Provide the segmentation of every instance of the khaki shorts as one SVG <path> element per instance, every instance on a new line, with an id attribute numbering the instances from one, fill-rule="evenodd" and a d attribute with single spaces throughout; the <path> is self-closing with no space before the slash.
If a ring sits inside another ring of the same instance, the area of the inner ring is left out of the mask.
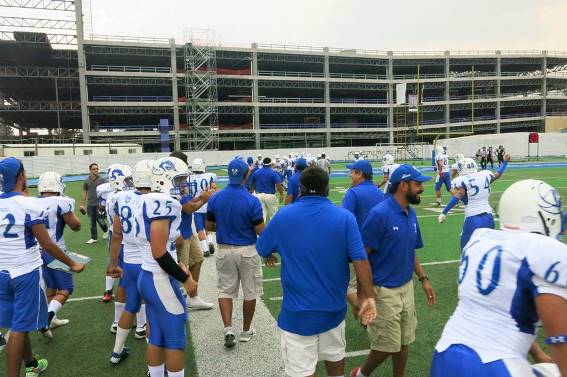
<path id="1" fill-rule="evenodd" d="M 375 286 L 374 291 L 378 316 L 367 328 L 371 350 L 393 353 L 399 352 L 402 346 L 406 346 L 414 342 L 417 324 L 417 320 L 414 302 L 414 296 L 413 281 L 410 281 L 402 286 L 394 288 L 390 288 Z"/>
<path id="2" fill-rule="evenodd" d="M 338 326 L 323 333 L 311 336 L 303 336 L 291 333 L 280 329 L 281 333 L 281 352 L 285 367 L 285 372 L 287 376 L 294 377 L 299 377 L 310 376 L 314 374 L 318 360 L 323 361 L 337 362 L 343 360 L 345 356 L 346 341 L 345 336 L 345 321 L 343 320 Z"/>
<path id="3" fill-rule="evenodd" d="M 179 261 L 183 263 L 190 268 L 197 263 L 202 262 L 204 259 L 203 253 L 201 252 L 198 240 L 196 236 L 192 235 L 190 239 L 186 240 L 183 240 L 183 247 L 178 252 L 179 257 Z"/>
<path id="4" fill-rule="evenodd" d="M 257 196 L 261 203 L 262 207 L 264 221 L 266 225 L 277 212 L 279 208 L 279 203 L 277 198 L 275 194 L 257 193 Z"/>
<path id="5" fill-rule="evenodd" d="M 215 257 L 217 272 L 217 287 L 219 291 L 219 298 L 229 298 L 236 299 L 239 295 L 239 287 L 242 286 L 244 300 L 255 300 L 263 294 L 262 273 L 260 262 L 260 256 L 256 253 L 255 245 L 241 246 L 232 246 L 219 244 Z"/>

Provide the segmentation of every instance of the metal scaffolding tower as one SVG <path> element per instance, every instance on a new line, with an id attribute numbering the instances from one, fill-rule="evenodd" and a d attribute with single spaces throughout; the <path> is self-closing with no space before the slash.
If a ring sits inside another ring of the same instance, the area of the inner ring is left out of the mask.
<path id="1" fill-rule="evenodd" d="M 219 146 L 218 115 L 217 103 L 218 99 L 217 90 L 216 53 L 210 38 L 198 39 L 192 37 L 190 41 L 185 44 L 184 53 L 186 81 L 188 132 L 189 144 L 193 150 L 218 150 Z"/>

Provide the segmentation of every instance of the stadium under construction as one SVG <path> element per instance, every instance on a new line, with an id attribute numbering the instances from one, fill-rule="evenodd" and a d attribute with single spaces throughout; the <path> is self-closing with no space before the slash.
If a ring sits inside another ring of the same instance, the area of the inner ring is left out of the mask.
<path id="1" fill-rule="evenodd" d="M 83 35 L 83 17 L 75 17 L 73 21 L 1 16 L 0 24 L 0 123 L 19 129 L 17 137 L 2 136 L 2 142 L 28 142 L 39 138 L 46 142 L 68 141 L 74 137 L 78 143 L 139 143 L 147 151 L 157 151 L 164 142 L 177 149 L 253 149 L 354 146 L 430 141 L 438 136 L 527 131 L 545 131 L 550 120 L 567 114 L 567 52 L 541 51 L 422 51 L 400 52 L 253 44 L 248 48 L 216 46 L 205 38 L 193 38 L 182 44 L 172 39 L 133 38 Z M 81 1 L 45 1 L 1 0 L 0 7 L 15 7 L 64 12 L 81 15 Z M 38 136 L 37 129 L 48 129 L 48 135 Z"/>

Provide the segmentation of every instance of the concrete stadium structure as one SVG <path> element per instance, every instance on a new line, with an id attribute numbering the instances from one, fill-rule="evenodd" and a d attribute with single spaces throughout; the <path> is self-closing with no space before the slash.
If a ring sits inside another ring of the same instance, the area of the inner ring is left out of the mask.
<path id="1" fill-rule="evenodd" d="M 0 120 L 27 132 L 37 128 L 80 130 L 80 143 L 134 142 L 143 145 L 145 151 L 157 151 L 164 139 L 158 128 L 160 119 L 168 119 L 170 145 L 177 149 L 250 149 L 366 146 L 381 143 L 411 144 L 431 141 L 439 135 L 444 136 L 526 131 L 544 131 L 547 119 L 567 114 L 567 52 L 541 51 L 424 51 L 398 52 L 252 44 L 249 48 L 212 46 L 198 40 L 178 45 L 174 40 L 94 36 L 84 39 L 81 17 L 76 21 L 74 48 L 61 48 L 62 40 L 55 34 L 32 32 L 1 32 L 0 51 Z M 67 10 L 80 14 L 81 1 L 45 0 L 43 4 L 52 3 L 71 4 Z M 414 108 L 397 102 L 398 97 L 414 97 Z M 398 94 L 404 83 L 408 96 Z M 28 133 L 23 131 L 19 139 L 25 140 Z M 18 4 L 22 0 L 4 0 Z M 0 19 L 0 26 L 8 25 Z"/>

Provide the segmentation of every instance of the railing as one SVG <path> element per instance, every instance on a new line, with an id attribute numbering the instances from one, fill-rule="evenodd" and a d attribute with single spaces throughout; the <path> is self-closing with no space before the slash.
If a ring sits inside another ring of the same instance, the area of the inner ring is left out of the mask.
<path id="1" fill-rule="evenodd" d="M 117 72 L 140 73 L 171 73 L 171 67 L 156 67 L 134 66 L 129 66 L 107 65 L 92 65 L 91 68 L 92 71 Z"/>
<path id="2" fill-rule="evenodd" d="M 325 128 L 325 124 L 323 123 L 289 123 L 287 124 L 260 124 L 260 128 L 263 129 L 308 129 L 321 128 Z"/>
<path id="3" fill-rule="evenodd" d="M 358 74 L 336 73 L 331 73 L 330 72 L 329 77 L 334 78 L 342 78 L 355 79 L 376 80 L 380 80 L 387 79 L 387 75 L 383 74 Z"/>
<path id="4" fill-rule="evenodd" d="M 111 41 L 124 42 L 147 43 L 157 43 L 162 44 L 166 43 L 169 44 L 169 39 L 165 38 L 145 37 L 121 36 L 117 36 L 103 35 L 91 34 L 90 39 L 94 41 Z"/>
<path id="5" fill-rule="evenodd" d="M 324 103 L 324 99 L 322 98 L 295 98 L 273 97 L 259 97 L 259 102 L 268 103 Z"/>
<path id="6" fill-rule="evenodd" d="M 97 127 L 99 131 L 105 132 L 109 132 L 114 129 L 130 131 L 159 131 L 159 125 L 106 125 Z M 170 125 L 168 130 L 174 130 L 174 126 Z"/>
<path id="7" fill-rule="evenodd" d="M 293 77 L 302 77 L 321 78 L 325 77 L 324 73 L 314 72 L 299 72 L 277 71 L 269 71 L 261 70 L 258 72 L 260 76 L 270 76 Z"/>
<path id="8" fill-rule="evenodd" d="M 384 128 L 388 126 L 387 123 L 331 123 L 331 128 Z"/>
<path id="9" fill-rule="evenodd" d="M 352 104 L 386 104 L 388 103 L 387 99 L 372 99 L 350 98 L 331 98 L 330 103 Z"/>
<path id="10" fill-rule="evenodd" d="M 171 102 L 173 97 L 169 96 L 93 96 L 93 101 L 110 102 Z"/>

